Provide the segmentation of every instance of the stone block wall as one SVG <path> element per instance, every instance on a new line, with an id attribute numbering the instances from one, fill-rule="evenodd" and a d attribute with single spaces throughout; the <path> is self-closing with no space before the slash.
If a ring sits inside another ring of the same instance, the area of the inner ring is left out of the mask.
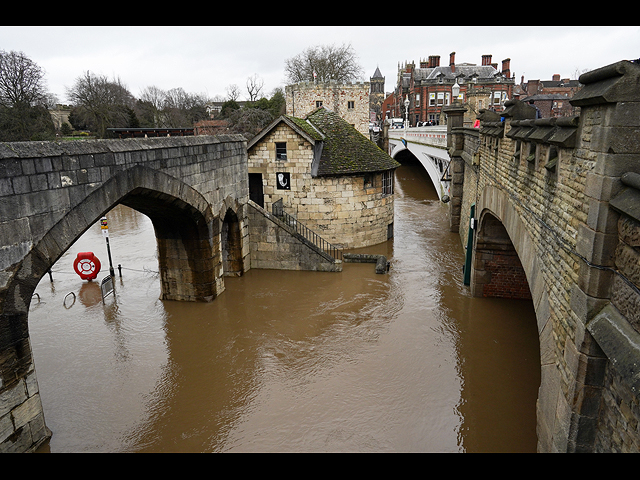
<path id="1" fill-rule="evenodd" d="M 487 241 L 484 229 L 490 224 L 489 219 L 497 218 L 504 226 L 525 271 L 537 317 L 540 346 L 542 379 L 538 401 L 538 449 L 547 452 L 637 451 L 640 444 L 638 393 L 640 386 L 640 340 L 637 313 L 640 302 L 640 254 L 637 246 L 640 192 L 640 162 L 640 94 L 637 87 L 640 77 L 640 66 L 632 62 L 620 62 L 581 76 L 582 89 L 571 102 L 580 109 L 580 117 L 532 120 L 522 103 L 512 102 L 501 118 L 482 121 L 481 129 L 450 128 L 453 177 L 451 209 L 453 230 L 458 230 L 464 246 L 470 232 L 474 237 L 474 256 L 485 255 L 484 250 L 475 250 L 480 238 L 495 254 L 500 243 Z M 474 229 L 470 229 L 469 210 L 475 204 Z"/>
<path id="2" fill-rule="evenodd" d="M 317 108 L 317 102 L 321 102 L 324 107 L 334 112 L 356 128 L 359 132 L 368 137 L 369 133 L 370 109 L 370 83 L 366 82 L 347 84 L 333 82 L 323 83 L 302 82 L 297 84 L 289 85 L 285 87 L 286 99 L 286 114 L 297 117 L 302 118 Z"/>
<path id="3" fill-rule="evenodd" d="M 264 208 L 269 212 L 274 202 L 282 199 L 285 211 L 294 217 L 325 240 L 341 248 L 357 248 L 381 243 L 387 240 L 389 225 L 393 225 L 393 195 L 383 195 L 382 173 L 366 178 L 372 182 L 365 185 L 365 175 L 331 177 L 312 177 L 311 172 L 313 157 L 313 146 L 282 122 L 260 142 L 253 146 L 249 154 L 249 173 L 261 173 L 263 178 Z M 283 172 L 290 173 L 290 190 L 277 189 L 277 174 Z M 287 161 L 276 160 L 275 149 L 275 142 L 287 142 Z"/>
<path id="4" fill-rule="evenodd" d="M 250 200 L 248 209 L 250 246 L 250 256 L 251 268 L 264 269 L 320 271 L 330 272 L 341 271 L 342 267 L 342 261 L 334 261 L 330 256 L 321 252 L 318 248 L 296 235 L 293 229 Z"/>

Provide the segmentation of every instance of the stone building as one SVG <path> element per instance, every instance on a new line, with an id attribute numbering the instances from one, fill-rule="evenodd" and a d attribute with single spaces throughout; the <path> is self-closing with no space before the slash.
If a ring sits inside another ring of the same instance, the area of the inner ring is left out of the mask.
<path id="1" fill-rule="evenodd" d="M 384 119 L 383 110 L 383 103 L 385 99 L 385 93 L 384 88 L 385 82 L 385 78 L 380 71 L 378 67 L 374 73 L 374 74 L 370 79 L 370 121 L 379 123 Z"/>
<path id="2" fill-rule="evenodd" d="M 274 203 L 281 201 L 285 211 L 327 241 L 342 248 L 357 248 L 385 242 L 393 233 L 393 199 L 394 171 L 400 165 L 358 131 L 338 114 L 322 106 L 311 111 L 303 119 L 287 115 L 279 117 L 248 143 L 250 199 L 270 212 Z"/>
<path id="3" fill-rule="evenodd" d="M 285 86 L 286 108 L 286 115 L 301 118 L 323 105 L 340 116 L 366 137 L 369 131 L 370 111 L 370 93 L 371 84 L 367 82 L 359 82 L 347 84 L 332 81 L 328 82 L 304 82 Z"/>

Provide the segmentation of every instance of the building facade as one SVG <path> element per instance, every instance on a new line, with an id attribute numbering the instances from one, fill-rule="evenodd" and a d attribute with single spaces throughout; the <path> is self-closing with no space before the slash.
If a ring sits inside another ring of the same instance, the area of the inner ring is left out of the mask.
<path id="1" fill-rule="evenodd" d="M 274 203 L 281 201 L 286 212 L 327 241 L 341 248 L 357 248 L 385 242 L 393 233 L 393 196 L 394 171 L 400 165 L 337 114 L 321 106 L 304 117 L 281 116 L 248 143 L 250 199 L 270 212 Z"/>
<path id="2" fill-rule="evenodd" d="M 510 69 L 510 59 L 502 60 L 502 69 L 498 71 L 498 65 L 492 62 L 492 55 L 483 55 L 481 65 L 467 63 L 455 64 L 455 51 L 450 56 L 448 66 L 440 66 L 440 55 L 429 56 L 427 60 L 421 61 L 418 68 L 412 63 L 405 63 L 401 68 L 399 64 L 397 84 L 392 99 L 384 102 L 388 104 L 388 118 L 396 117 L 408 120 L 410 126 L 429 124 L 435 125 L 444 124 L 443 108 L 453 103 L 454 89 L 458 88 L 457 99 L 469 108 L 469 115 L 464 124 L 470 123 L 481 110 L 492 110 L 500 113 L 504 108 L 504 103 L 512 97 L 515 82 Z M 408 111 L 404 103 L 409 100 Z"/>
<path id="3" fill-rule="evenodd" d="M 371 86 L 370 82 L 343 83 L 331 82 L 304 82 L 285 86 L 286 108 L 286 115 L 302 118 L 322 106 L 334 112 L 363 134 L 368 136 L 370 116 L 370 90 Z"/>

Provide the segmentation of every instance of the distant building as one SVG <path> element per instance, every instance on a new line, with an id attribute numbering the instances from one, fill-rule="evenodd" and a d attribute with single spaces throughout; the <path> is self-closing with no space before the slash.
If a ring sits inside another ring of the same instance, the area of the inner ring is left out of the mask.
<path id="1" fill-rule="evenodd" d="M 328 82 L 303 82 L 285 86 L 286 108 L 286 115 L 302 118 L 313 111 L 322 106 L 334 112 L 364 135 L 369 136 L 370 108 L 370 90 L 371 86 L 370 82 L 340 83 L 332 81 Z"/>
<path id="2" fill-rule="evenodd" d="M 205 120 L 199 121 L 194 124 L 194 135 L 215 135 L 222 134 L 227 132 L 230 123 L 226 120 L 220 119 L 218 120 Z"/>
<path id="3" fill-rule="evenodd" d="M 394 173 L 399 164 L 335 112 L 321 106 L 302 117 L 282 115 L 247 143 L 250 199 L 270 212 L 274 203 L 281 201 L 285 211 L 330 243 L 345 248 L 356 248 L 382 243 L 392 236 L 394 215 Z"/>
<path id="4" fill-rule="evenodd" d="M 385 99 L 385 93 L 384 89 L 385 83 L 385 78 L 377 67 L 374 74 L 370 79 L 370 98 L 369 102 L 370 106 L 370 121 L 378 124 L 384 119 L 383 112 L 383 103 Z"/>
<path id="5" fill-rule="evenodd" d="M 384 101 L 388 108 L 385 118 L 408 118 L 409 126 L 415 126 L 423 123 L 440 124 L 444 121 L 443 107 L 450 105 L 453 100 L 452 90 L 455 84 L 459 87 L 458 100 L 469 107 L 468 118 L 465 117 L 465 123 L 471 123 L 480 110 L 502 111 L 506 101 L 512 98 L 515 81 L 511 74 L 509 57 L 502 61 L 502 69 L 498 71 L 497 64 L 491 63 L 492 55 L 482 55 L 482 65 L 467 63 L 456 64 L 454 51 L 447 66 L 440 66 L 440 56 L 434 55 L 420 62 L 419 68 L 415 68 L 415 63 L 405 63 L 404 67 L 399 65 L 397 83 L 392 98 Z M 405 108 L 405 100 L 409 100 L 408 113 Z"/>
<path id="6" fill-rule="evenodd" d="M 514 97 L 528 103 L 532 102 L 538 109 L 543 117 L 551 117 L 572 116 L 579 115 L 579 107 L 572 106 L 569 101 L 582 87 L 578 80 L 572 80 L 567 78 L 561 79 L 559 74 L 554 74 L 551 80 L 529 80 L 526 84 L 522 75 L 520 85 L 517 85 L 514 91 Z"/>

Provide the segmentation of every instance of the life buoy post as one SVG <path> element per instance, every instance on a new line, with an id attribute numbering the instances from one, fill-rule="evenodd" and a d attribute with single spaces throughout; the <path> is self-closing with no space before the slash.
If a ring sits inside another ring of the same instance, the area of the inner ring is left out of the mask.
<path id="1" fill-rule="evenodd" d="M 100 272 L 101 264 L 98 258 L 91 252 L 79 252 L 73 264 L 74 271 L 84 280 L 92 281 L 93 279 L 97 278 L 98 273 Z"/>

